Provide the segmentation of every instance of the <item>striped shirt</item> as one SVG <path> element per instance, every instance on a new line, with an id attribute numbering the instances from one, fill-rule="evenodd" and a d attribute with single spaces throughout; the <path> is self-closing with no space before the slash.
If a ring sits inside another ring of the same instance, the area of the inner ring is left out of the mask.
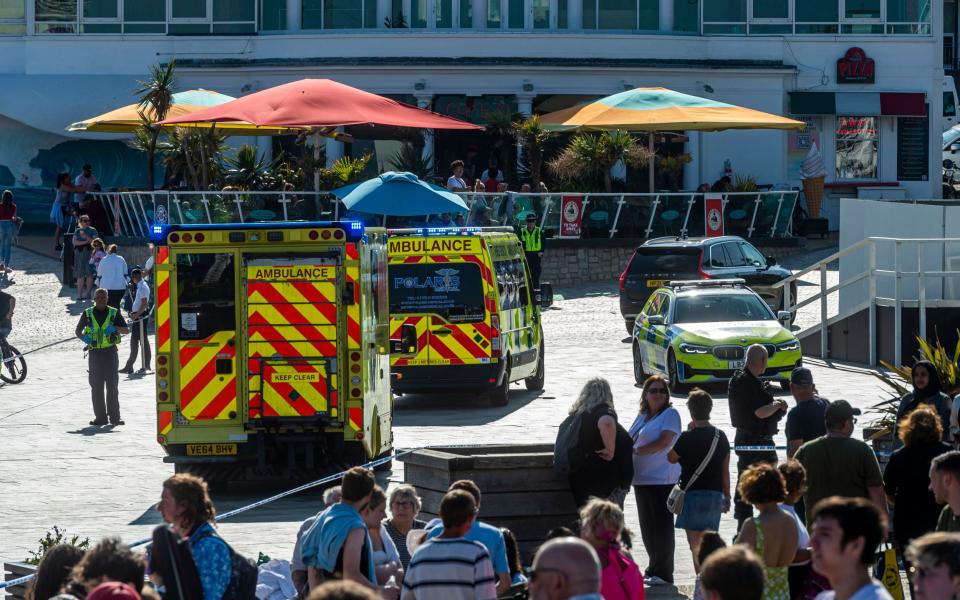
<path id="1" fill-rule="evenodd" d="M 404 576 L 402 599 L 414 598 L 420 600 L 495 600 L 497 596 L 495 576 L 487 549 L 481 543 L 458 538 L 436 538 L 418 548 L 411 559 L 409 569 Z"/>

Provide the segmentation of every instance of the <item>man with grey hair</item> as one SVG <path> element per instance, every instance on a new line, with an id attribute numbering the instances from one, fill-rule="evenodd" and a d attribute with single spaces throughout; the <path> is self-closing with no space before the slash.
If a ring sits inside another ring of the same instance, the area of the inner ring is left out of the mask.
<path id="1" fill-rule="evenodd" d="M 601 574 L 600 563 L 597 554 L 587 542 L 575 537 L 560 537 L 548 541 L 541 546 L 534 557 L 528 589 L 532 600 L 603 600 L 600 594 Z"/>
<path id="2" fill-rule="evenodd" d="M 744 368 L 735 372 L 729 381 L 728 398 L 731 421 L 736 430 L 735 447 L 769 447 L 771 450 L 737 450 L 738 483 L 743 472 L 752 465 L 760 462 L 777 463 L 777 454 L 773 448 L 773 436 L 778 432 L 777 423 L 786 414 L 787 404 L 783 399 L 774 399 L 768 382 L 762 379 L 767 368 L 768 352 L 764 345 L 754 344 L 746 348 Z M 753 514 L 752 506 L 741 501 L 738 485 L 735 495 L 734 515 L 738 523 L 738 531 L 746 519 L 751 518 Z"/>

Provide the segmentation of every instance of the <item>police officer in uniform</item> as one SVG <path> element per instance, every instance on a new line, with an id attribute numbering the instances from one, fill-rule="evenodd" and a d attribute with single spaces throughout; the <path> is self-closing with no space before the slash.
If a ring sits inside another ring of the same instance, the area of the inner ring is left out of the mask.
<path id="1" fill-rule="evenodd" d="M 94 293 L 94 306 L 88 308 L 83 312 L 76 328 L 76 335 L 89 347 L 89 381 L 92 393 L 92 400 L 95 419 L 89 422 L 91 426 L 106 426 L 108 422 L 112 425 L 123 425 L 120 415 L 118 393 L 118 346 L 122 334 L 129 334 L 129 329 L 118 308 L 108 306 L 108 290 L 99 287 Z"/>
<path id="2" fill-rule="evenodd" d="M 729 383 L 728 398 L 731 420 L 736 430 L 735 439 L 735 446 L 756 446 L 773 447 L 773 437 L 777 432 L 777 423 L 787 412 L 787 403 L 781 399 L 774 399 L 770 389 L 770 384 L 760 378 L 766 370 L 768 361 L 768 353 L 765 347 L 757 343 L 747 348 L 744 369 L 735 372 Z M 738 484 L 743 472 L 751 465 L 761 462 L 776 464 L 777 460 L 776 450 L 765 451 L 737 451 Z M 735 495 L 734 515 L 738 523 L 738 531 L 745 520 L 752 517 L 753 510 L 751 505 L 742 501 L 738 490 Z"/>
<path id="3" fill-rule="evenodd" d="M 542 247 L 542 229 L 536 225 L 536 216 L 533 212 L 529 212 L 526 218 L 525 226 L 520 230 L 519 235 L 532 276 L 534 288 L 539 290 L 541 273 L 542 269 L 541 262 L 543 252 Z"/>

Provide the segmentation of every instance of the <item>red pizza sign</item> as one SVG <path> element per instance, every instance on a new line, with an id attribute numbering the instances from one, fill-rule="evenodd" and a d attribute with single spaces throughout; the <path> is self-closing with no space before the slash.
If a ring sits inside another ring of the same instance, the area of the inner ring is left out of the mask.
<path id="1" fill-rule="evenodd" d="M 848 50 L 844 56 L 837 61 L 837 84 L 871 84 L 875 83 L 875 61 L 871 58 L 867 57 L 864 51 L 858 47 L 853 47 Z"/>

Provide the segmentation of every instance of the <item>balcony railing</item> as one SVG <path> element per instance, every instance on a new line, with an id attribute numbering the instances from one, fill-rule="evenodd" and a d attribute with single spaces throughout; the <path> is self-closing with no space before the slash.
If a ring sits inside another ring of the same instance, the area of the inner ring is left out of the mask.
<path id="1" fill-rule="evenodd" d="M 701 236 L 705 234 L 704 194 L 687 192 L 642 194 L 592 193 L 547 193 L 527 194 L 506 193 L 461 193 L 469 210 L 454 218 L 453 223 L 464 225 L 521 225 L 532 211 L 540 226 L 560 236 L 564 198 L 578 198 L 580 210 L 580 238 L 648 238 L 664 236 Z M 104 208 L 115 234 L 147 239 L 154 224 L 207 224 L 349 219 L 364 220 L 368 225 L 405 226 L 435 225 L 442 221 L 442 215 L 420 215 L 413 217 L 392 217 L 349 212 L 330 192 L 212 192 L 178 191 L 174 192 L 100 192 L 91 194 Z M 798 192 L 794 190 L 722 193 L 725 233 L 751 238 L 791 236 Z"/>

